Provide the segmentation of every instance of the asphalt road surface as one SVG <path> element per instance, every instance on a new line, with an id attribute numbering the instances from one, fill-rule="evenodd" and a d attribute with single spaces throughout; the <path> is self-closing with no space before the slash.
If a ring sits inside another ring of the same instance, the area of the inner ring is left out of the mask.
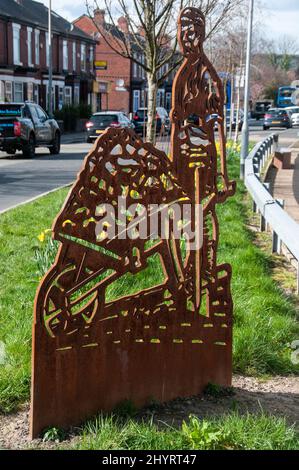
<path id="1" fill-rule="evenodd" d="M 0 212 L 21 203 L 31 199 L 41 194 L 67 184 L 73 182 L 82 164 L 83 158 L 91 148 L 91 144 L 82 143 L 62 145 L 60 155 L 54 156 L 50 155 L 48 149 L 38 148 L 34 159 L 24 159 L 21 153 L 17 153 L 14 157 L 0 158 Z M 6 154 L 0 153 L 0 157 Z"/>
<path id="2" fill-rule="evenodd" d="M 33 159 L 24 159 L 21 153 L 17 153 L 14 157 L 7 157 L 5 153 L 0 152 L 0 213 L 19 204 L 27 201 L 39 195 L 59 187 L 73 182 L 82 164 L 83 158 L 91 148 L 91 144 L 81 143 L 74 144 L 64 144 L 61 148 L 61 154 L 57 156 L 50 156 L 48 149 L 37 149 L 36 157 Z M 267 131 L 263 131 L 262 126 L 262 121 L 250 121 L 250 140 L 254 140 L 258 141 L 271 134 L 273 130 Z M 287 130 L 277 130 L 281 134 L 279 143 L 283 146 L 289 146 L 298 139 L 299 128 Z M 165 151 L 168 151 L 168 144 L 166 146 Z"/>

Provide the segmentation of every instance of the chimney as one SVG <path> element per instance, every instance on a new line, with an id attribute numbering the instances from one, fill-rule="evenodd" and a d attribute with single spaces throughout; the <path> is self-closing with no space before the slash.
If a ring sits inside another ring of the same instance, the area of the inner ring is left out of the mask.
<path id="1" fill-rule="evenodd" d="M 97 25 L 101 25 L 105 24 L 105 10 L 99 9 L 95 9 L 94 12 L 94 19 Z"/>
<path id="2" fill-rule="evenodd" d="M 118 26 L 120 30 L 124 33 L 128 33 L 129 32 L 128 23 L 127 19 L 123 16 L 118 19 Z"/>
<path id="3" fill-rule="evenodd" d="M 162 47 L 170 48 L 171 46 L 171 38 L 168 34 L 165 34 L 161 37 L 160 44 Z"/>
<path id="4" fill-rule="evenodd" d="M 143 37 L 145 37 L 145 31 L 143 27 L 141 26 L 139 26 L 138 29 L 138 34 Z"/>

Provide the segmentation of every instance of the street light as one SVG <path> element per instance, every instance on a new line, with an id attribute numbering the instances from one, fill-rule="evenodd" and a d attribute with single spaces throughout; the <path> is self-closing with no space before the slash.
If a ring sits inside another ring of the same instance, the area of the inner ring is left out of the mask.
<path id="1" fill-rule="evenodd" d="M 251 49 L 252 41 L 252 32 L 253 18 L 254 4 L 254 0 L 249 0 L 249 15 L 248 26 L 247 45 L 246 60 L 245 83 L 244 106 L 244 121 L 242 129 L 242 143 L 241 147 L 240 170 L 240 178 L 244 181 L 245 165 L 245 160 L 248 154 L 249 144 L 249 125 L 248 121 L 249 105 L 250 76 Z"/>
<path id="2" fill-rule="evenodd" d="M 52 106 L 52 24 L 51 20 L 52 0 L 49 0 L 48 17 L 48 51 L 49 63 L 48 84 L 48 113 L 51 118 L 52 116 L 53 111 Z"/>

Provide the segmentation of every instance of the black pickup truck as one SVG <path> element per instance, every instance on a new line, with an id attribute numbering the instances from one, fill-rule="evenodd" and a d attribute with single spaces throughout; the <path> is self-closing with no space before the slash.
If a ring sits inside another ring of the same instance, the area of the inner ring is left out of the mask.
<path id="1" fill-rule="evenodd" d="M 12 155 L 18 150 L 22 151 L 24 157 L 34 157 L 36 147 L 48 147 L 51 154 L 59 154 L 60 150 L 60 132 L 59 127 L 55 119 L 51 119 L 43 109 L 37 104 L 29 102 L 23 103 L 0 103 L 0 150 Z"/>

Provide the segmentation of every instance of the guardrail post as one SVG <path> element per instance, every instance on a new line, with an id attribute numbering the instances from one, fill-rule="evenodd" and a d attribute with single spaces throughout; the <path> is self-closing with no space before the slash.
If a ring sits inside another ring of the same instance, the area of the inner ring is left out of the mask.
<path id="1" fill-rule="evenodd" d="M 266 162 L 268 158 L 268 153 L 269 143 L 267 140 L 265 147 L 265 149 L 263 153 L 262 165 L 264 168 L 265 162 Z"/>
<path id="2" fill-rule="evenodd" d="M 273 137 L 273 153 L 278 150 L 279 134 L 274 134 Z"/>
<path id="3" fill-rule="evenodd" d="M 272 236 L 272 253 L 278 253 L 278 237 L 275 231 L 273 231 Z"/>
<path id="4" fill-rule="evenodd" d="M 281 254 L 282 248 L 282 242 L 281 240 L 275 232 L 273 229 L 272 240 L 272 253 L 276 253 Z M 284 200 L 282 199 L 276 199 L 276 202 L 280 205 L 283 210 L 284 208 Z"/>
<path id="5" fill-rule="evenodd" d="M 260 221 L 260 231 L 262 232 L 266 231 L 266 220 L 264 216 L 263 216 L 261 212 Z"/>
<path id="6" fill-rule="evenodd" d="M 267 221 L 266 221 L 265 217 L 264 217 L 261 212 L 260 225 L 260 231 L 262 232 L 267 231 L 268 227 Z M 270 183 L 263 183 L 263 185 L 267 190 L 269 193 L 270 195 Z"/>

